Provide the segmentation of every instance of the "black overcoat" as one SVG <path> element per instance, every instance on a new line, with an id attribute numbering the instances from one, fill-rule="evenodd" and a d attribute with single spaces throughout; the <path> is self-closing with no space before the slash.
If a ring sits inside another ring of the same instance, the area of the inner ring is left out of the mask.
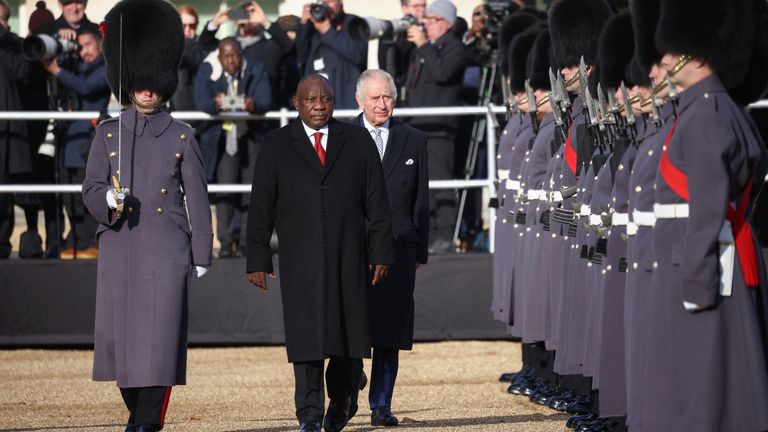
<path id="1" fill-rule="evenodd" d="M 395 240 L 395 260 L 387 277 L 379 285 L 369 287 L 368 295 L 369 315 L 372 347 L 380 348 L 411 349 L 413 344 L 414 310 L 413 296 L 416 272 L 416 261 L 426 264 L 428 255 L 429 215 L 429 191 L 427 167 L 426 136 L 421 132 L 392 118 L 386 148 L 382 163 L 393 223 L 393 232 Z M 362 125 L 362 114 L 358 119 L 358 124 Z"/>
<path id="2" fill-rule="evenodd" d="M 0 111 L 17 111 L 23 109 L 18 87 L 24 80 L 29 70 L 29 64 L 20 54 L 21 38 L 10 32 L 0 33 Z M 31 152 L 27 140 L 27 129 L 26 122 L 20 121 L 6 121 L 0 121 L 0 174 L 18 174 L 32 171 Z"/>
<path id="3" fill-rule="evenodd" d="M 279 242 L 280 275 L 288 362 L 314 361 L 333 356 L 361 358 L 371 356 L 367 307 L 367 289 L 370 279 L 367 268 L 368 264 L 389 264 L 394 262 L 392 220 L 379 155 L 373 140 L 365 129 L 352 124 L 330 121 L 325 164 L 321 164 L 299 120 L 267 135 L 257 159 L 249 210 L 247 272 L 272 272 L 272 253 L 269 243 L 273 228 L 277 231 Z"/>

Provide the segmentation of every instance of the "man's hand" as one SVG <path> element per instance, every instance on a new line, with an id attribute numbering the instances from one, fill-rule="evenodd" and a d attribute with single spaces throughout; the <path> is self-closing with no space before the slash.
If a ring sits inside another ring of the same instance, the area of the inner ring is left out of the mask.
<path id="1" fill-rule="evenodd" d="M 244 96 L 244 110 L 247 112 L 253 112 L 255 108 L 255 106 L 254 102 L 252 98 L 248 96 Z"/>
<path id="2" fill-rule="evenodd" d="M 373 275 L 372 286 L 376 286 L 379 281 L 386 277 L 388 273 L 389 265 L 374 265 L 376 266 L 369 265 L 369 271 L 373 270 L 374 274 Z"/>
<path id="3" fill-rule="evenodd" d="M 231 8 L 221 10 L 212 18 L 211 22 L 214 26 L 218 27 L 225 23 L 229 22 L 230 20 L 228 13 L 230 12 Z"/>
<path id="4" fill-rule="evenodd" d="M 419 26 L 414 26 L 409 27 L 407 31 L 407 40 L 413 43 L 418 47 L 423 46 L 427 41 L 426 35 Z"/>
<path id="5" fill-rule="evenodd" d="M 265 291 L 268 291 L 267 284 L 267 276 L 272 279 L 276 279 L 276 275 L 274 273 L 258 272 L 248 273 L 248 278 L 249 282 L 260 288 Z"/>
<path id="6" fill-rule="evenodd" d="M 421 266 L 425 265 L 422 262 L 416 261 L 416 265 L 415 267 L 417 271 Z"/>
<path id="7" fill-rule="evenodd" d="M 64 29 L 60 29 L 58 33 L 59 39 L 74 41 L 77 40 L 77 34 L 75 30 L 68 28 L 62 28 Z"/>
<path id="8" fill-rule="evenodd" d="M 305 24 L 311 20 L 310 8 L 311 4 L 306 2 L 303 6 L 302 13 L 300 19 L 301 24 Z"/>
<path id="9" fill-rule="evenodd" d="M 214 99 L 214 103 L 217 110 L 220 111 L 221 111 L 222 105 L 222 97 L 224 97 L 224 93 L 217 93 Z"/>
<path id="10" fill-rule="evenodd" d="M 55 56 L 49 59 L 41 59 L 40 62 L 46 71 L 55 76 L 60 72 L 60 67 L 57 60 Z"/>
<path id="11" fill-rule="evenodd" d="M 249 17 L 249 21 L 253 24 L 260 25 L 263 29 L 267 30 L 271 27 L 271 23 L 266 16 L 266 15 L 261 7 L 258 3 L 252 2 L 252 10 Z"/>

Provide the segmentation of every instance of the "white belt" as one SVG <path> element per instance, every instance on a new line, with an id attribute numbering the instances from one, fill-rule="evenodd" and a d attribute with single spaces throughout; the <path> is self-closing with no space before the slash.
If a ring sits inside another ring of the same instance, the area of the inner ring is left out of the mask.
<path id="1" fill-rule="evenodd" d="M 638 226 L 634 223 L 629 221 L 626 225 L 626 233 L 628 236 L 632 236 L 636 235 L 638 231 Z"/>
<path id="2" fill-rule="evenodd" d="M 518 191 L 521 187 L 520 181 L 516 180 L 507 179 L 505 182 L 505 186 L 507 190 L 513 190 Z"/>
<path id="3" fill-rule="evenodd" d="M 559 191 L 555 191 L 550 193 L 550 200 L 553 202 L 561 202 L 563 201 L 563 197 L 561 192 Z"/>
<path id="4" fill-rule="evenodd" d="M 528 190 L 527 193 L 527 197 L 529 201 L 536 200 L 546 200 L 546 194 L 544 190 Z"/>
<path id="5" fill-rule="evenodd" d="M 587 204 L 582 204 L 579 212 L 580 216 L 590 216 L 591 214 L 591 210 L 590 206 L 586 205 Z"/>
<path id="6" fill-rule="evenodd" d="M 634 210 L 632 214 L 632 221 L 635 225 L 640 226 L 647 226 L 654 227 L 656 219 L 653 212 L 649 212 L 641 211 Z"/>
<path id="7" fill-rule="evenodd" d="M 510 171 L 511 170 L 499 169 L 497 171 L 498 177 L 499 178 L 497 179 L 504 180 L 508 179 Z"/>
<path id="8" fill-rule="evenodd" d="M 688 218 L 689 214 L 689 206 L 687 203 L 673 204 L 660 204 L 656 203 L 658 204 L 654 204 L 654 210 L 653 212 L 656 219 L 669 219 Z"/>
<path id="9" fill-rule="evenodd" d="M 590 215 L 589 218 L 589 224 L 595 226 L 601 226 L 602 224 L 602 220 L 600 215 Z"/>
<path id="10" fill-rule="evenodd" d="M 614 212 L 612 215 L 612 219 L 611 221 L 612 225 L 616 226 L 620 226 L 627 225 L 629 222 L 629 217 L 628 213 L 624 213 Z"/>

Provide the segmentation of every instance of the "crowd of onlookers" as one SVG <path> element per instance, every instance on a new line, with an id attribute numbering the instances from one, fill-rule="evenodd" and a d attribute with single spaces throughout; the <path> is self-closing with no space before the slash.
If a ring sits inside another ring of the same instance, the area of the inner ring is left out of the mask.
<path id="1" fill-rule="evenodd" d="M 176 94 L 166 103 L 169 111 L 200 111 L 213 114 L 230 111 L 244 111 L 256 114 L 282 108 L 293 108 L 292 97 L 299 79 L 308 74 L 323 74 L 332 84 L 337 109 L 356 109 L 355 81 L 368 64 L 368 41 L 353 38 L 348 27 L 355 16 L 344 12 L 342 0 L 326 0 L 322 17 L 307 2 L 299 16 L 287 15 L 271 21 L 256 0 L 217 13 L 207 22 L 200 22 L 198 12 L 189 5 L 178 5 L 186 41 Z M 29 35 L 49 34 L 59 41 L 72 41 L 75 47 L 55 55 L 31 60 L 28 45 L 7 26 L 12 8 L 0 0 L 0 111 L 95 111 L 106 117 L 111 97 L 102 50 L 100 26 L 86 17 L 87 0 L 59 0 L 61 15 L 56 19 L 41 0 L 29 18 Z M 399 106 L 417 107 L 470 105 L 477 104 L 481 71 L 490 48 L 486 40 L 483 5 L 476 7 L 469 23 L 456 15 L 456 8 L 449 0 L 400 0 L 403 15 L 412 15 L 417 22 L 401 34 L 379 39 L 378 65 L 396 78 Z M 69 121 L 0 121 L 0 183 L 78 184 L 82 182 L 92 134 L 98 119 Z M 99 254 L 94 234 L 98 225 L 83 206 L 79 194 L 0 194 L 0 259 L 10 257 L 15 204 L 23 209 L 28 227 L 17 246 L 21 258 L 94 258 Z M 277 122 L 244 120 L 194 122 L 209 183 L 250 183 L 262 136 L 279 126 Z M 473 117 L 439 117 L 403 119 L 428 134 L 430 179 L 463 178 Z M 221 245 L 219 258 L 246 254 L 238 222 L 247 212 L 249 194 L 217 194 L 211 198 L 216 207 L 217 237 Z M 457 207 L 457 191 L 434 191 L 432 199 L 432 252 L 446 252 L 459 246 L 453 239 Z M 465 246 L 482 228 L 479 199 L 471 200 L 460 227 Z M 45 232 L 42 237 L 37 231 L 39 210 L 44 211 Z M 220 28 L 236 28 L 234 34 L 223 34 Z M 71 229 L 64 230 L 64 211 Z"/>

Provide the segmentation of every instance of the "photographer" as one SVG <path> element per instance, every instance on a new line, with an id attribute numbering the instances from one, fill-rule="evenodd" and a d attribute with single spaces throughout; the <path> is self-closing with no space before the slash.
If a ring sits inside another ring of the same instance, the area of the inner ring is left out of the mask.
<path id="1" fill-rule="evenodd" d="M 185 43 L 184 52 L 179 68 L 178 77 L 178 86 L 173 96 L 170 101 L 170 106 L 173 111 L 195 111 L 194 94 L 194 83 L 197 73 L 199 67 L 209 53 L 214 48 L 203 46 L 196 33 L 199 20 L 198 12 L 192 7 L 188 5 L 181 5 L 177 9 L 180 15 L 184 32 Z"/>
<path id="2" fill-rule="evenodd" d="M 461 106 L 461 91 L 466 62 L 465 47 L 451 30 L 456 18 L 456 7 L 448 0 L 436 0 L 427 7 L 424 32 L 414 26 L 408 30 L 408 40 L 414 43 L 416 47 L 411 60 L 406 87 L 407 94 L 406 99 L 408 107 L 450 106 Z M 430 179 L 454 179 L 455 143 L 458 123 L 454 117 L 443 116 L 441 117 L 417 117 L 409 121 L 411 125 L 427 134 L 427 143 Z M 431 222 L 430 249 L 434 252 L 447 252 L 453 249 L 453 231 L 456 215 L 456 205 L 455 190 L 438 190 L 430 193 Z"/>
<path id="3" fill-rule="evenodd" d="M 28 63 L 20 54 L 20 45 L 21 41 L 17 35 L 11 32 L 8 23 L 10 12 L 10 8 L 4 0 L 0 0 L 0 95 L 0 111 L 20 111 L 22 107 L 17 84 L 24 79 L 29 69 Z M 27 131 L 25 122 L 2 120 L 0 124 L 0 184 L 13 183 L 20 180 L 19 176 L 32 170 L 30 149 L 27 140 Z M 6 259 L 10 256 L 11 248 L 10 238 L 14 227 L 14 194 L 0 194 L 0 259 Z"/>
<path id="4" fill-rule="evenodd" d="M 392 38 L 379 38 L 378 55 L 379 68 L 388 72 L 394 78 L 401 101 L 404 94 L 402 90 L 405 85 L 409 64 L 415 45 L 404 37 L 396 37 Z M 419 23 L 423 22 L 426 5 L 426 0 L 400 0 L 401 6 L 401 10 L 404 16 L 410 15 L 414 17 Z"/>
<path id="5" fill-rule="evenodd" d="M 354 109 L 358 107 L 355 96 L 357 78 L 367 67 L 368 42 L 352 40 L 349 31 L 349 22 L 357 16 L 344 13 L 342 0 L 320 0 L 316 3 L 304 5 L 301 17 L 301 23 L 298 28 L 296 41 L 298 61 L 303 76 L 318 74 L 327 78 L 330 82 L 335 95 L 335 109 Z"/>
<path id="6" fill-rule="evenodd" d="M 271 107 L 272 99 L 268 75 L 263 65 L 244 59 L 241 47 L 235 38 L 229 37 L 220 41 L 217 61 L 213 63 L 206 62 L 200 67 L 195 84 L 195 98 L 197 109 L 212 114 L 228 111 L 244 111 L 252 113 L 264 113 Z M 200 144 L 206 173 L 209 179 L 224 184 L 249 183 L 253 177 L 253 167 L 261 142 L 263 130 L 256 121 L 211 121 L 206 123 L 202 132 Z M 219 258 L 227 258 L 239 253 L 244 255 L 248 200 L 251 196 L 229 193 L 217 195 L 217 234 L 221 247 Z M 234 219 L 236 209 L 240 210 L 241 218 L 240 241 L 236 238 Z"/>
<path id="7" fill-rule="evenodd" d="M 88 26 L 79 28 L 76 40 L 79 46 L 79 60 L 76 70 L 72 71 L 63 68 L 56 57 L 40 60 L 44 67 L 57 81 L 68 89 L 74 97 L 70 98 L 70 105 L 64 108 L 68 111 L 106 111 L 110 96 L 106 73 L 106 66 L 102 55 L 101 32 Z M 60 176 L 63 183 L 79 184 L 83 181 L 85 174 L 85 165 L 94 127 L 90 120 L 79 120 L 60 124 L 56 131 L 58 144 Z M 70 223 L 72 228 L 65 240 L 64 248 L 61 252 L 61 259 L 80 258 L 96 258 L 98 254 L 95 236 L 97 222 L 86 210 L 80 197 L 75 194 L 66 194 L 64 200 Z"/>
<path id="8" fill-rule="evenodd" d="M 242 47 L 244 57 L 248 63 L 260 63 L 264 65 L 269 76 L 271 94 L 275 96 L 279 87 L 285 78 L 281 72 L 281 65 L 286 59 L 287 54 L 293 49 L 294 43 L 278 25 L 269 21 L 260 5 L 255 1 L 245 1 L 237 7 L 220 11 L 206 25 L 200 36 L 200 42 L 203 46 L 216 48 L 220 40 L 216 39 L 216 33 L 221 25 L 228 22 L 234 21 L 237 27 L 237 31 L 235 37 Z M 273 98 L 273 108 L 289 106 L 289 101 Z"/>

